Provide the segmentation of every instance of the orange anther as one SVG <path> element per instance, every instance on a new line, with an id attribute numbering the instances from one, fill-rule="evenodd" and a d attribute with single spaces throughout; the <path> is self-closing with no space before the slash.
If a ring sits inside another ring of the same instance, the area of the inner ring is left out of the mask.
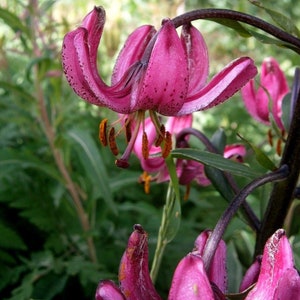
<path id="1" fill-rule="evenodd" d="M 169 155 L 172 149 L 172 135 L 167 131 L 165 135 L 165 139 L 162 151 L 162 157 L 165 158 Z"/>
<path id="2" fill-rule="evenodd" d="M 116 142 L 115 137 L 115 130 L 113 126 L 109 131 L 108 134 L 109 146 L 112 153 L 116 156 L 120 153 L 119 152 Z"/>
<path id="3" fill-rule="evenodd" d="M 103 146 L 107 146 L 108 145 L 106 131 L 107 133 L 107 124 L 108 120 L 106 118 L 102 120 L 99 125 L 99 139 L 101 143 Z"/>
<path id="4" fill-rule="evenodd" d="M 149 153 L 148 140 L 146 132 L 143 132 L 142 141 L 142 154 L 144 159 L 148 159 L 149 157 Z"/>
<path id="5" fill-rule="evenodd" d="M 273 137 L 271 129 L 269 129 L 268 132 L 268 141 L 271 146 L 273 146 Z"/>
<path id="6" fill-rule="evenodd" d="M 281 148 L 282 144 L 282 140 L 280 139 L 278 139 L 276 147 L 276 152 L 280 157 L 282 153 L 282 146 Z"/>

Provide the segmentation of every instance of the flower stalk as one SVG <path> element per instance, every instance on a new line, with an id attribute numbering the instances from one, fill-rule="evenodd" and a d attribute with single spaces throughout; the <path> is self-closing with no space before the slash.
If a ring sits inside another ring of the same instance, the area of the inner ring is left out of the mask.
<path id="1" fill-rule="evenodd" d="M 152 264 L 150 275 L 153 283 L 155 283 L 163 255 L 166 247 L 168 243 L 172 241 L 176 234 L 178 230 L 180 224 L 181 210 L 180 202 L 179 185 L 175 165 L 172 158 L 169 156 L 165 159 L 170 175 L 170 180 L 167 194 L 166 198 L 166 202 L 163 208 L 161 223 L 159 230 L 157 243 L 153 261 Z"/>
<path id="2" fill-rule="evenodd" d="M 219 220 L 216 225 L 212 233 L 207 242 L 203 255 L 203 260 L 205 264 L 205 269 L 208 270 L 218 244 L 220 241 L 230 221 L 246 198 L 251 192 L 260 186 L 270 182 L 279 181 L 288 177 L 289 169 L 287 165 L 282 165 L 278 170 L 274 171 L 254 180 L 244 187 L 239 193 L 232 201 Z"/>
<path id="3" fill-rule="evenodd" d="M 186 23 L 191 22 L 195 20 L 202 19 L 228 19 L 236 21 L 245 23 L 254 27 L 258 28 L 275 37 L 280 40 L 290 44 L 294 47 L 291 49 L 300 54 L 300 39 L 261 19 L 251 15 L 232 10 L 226 9 L 200 9 L 198 10 L 194 10 L 181 15 L 172 19 L 172 21 L 175 27 L 179 27 Z"/>

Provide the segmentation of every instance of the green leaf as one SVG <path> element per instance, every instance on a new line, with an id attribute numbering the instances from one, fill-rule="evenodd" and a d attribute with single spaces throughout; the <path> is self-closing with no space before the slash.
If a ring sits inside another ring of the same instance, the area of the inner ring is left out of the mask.
<path id="1" fill-rule="evenodd" d="M 0 246 L 1 248 L 12 249 L 24 250 L 28 248 L 26 246 L 25 244 L 19 235 L 12 229 L 6 226 L 5 224 L 1 223 L 0 224 Z"/>
<path id="2" fill-rule="evenodd" d="M 109 179 L 105 166 L 105 164 L 102 158 L 99 150 L 91 136 L 88 132 L 77 129 L 75 129 L 68 132 L 68 136 L 70 137 L 73 142 L 75 151 L 76 151 L 81 163 L 85 170 L 85 174 L 87 179 L 91 183 L 93 188 L 92 195 L 92 200 L 96 200 L 97 198 L 102 197 L 110 209 L 117 215 L 117 211 L 110 188 Z"/>
<path id="3" fill-rule="evenodd" d="M 272 9 L 270 9 L 266 7 L 264 7 L 262 3 L 258 1 L 254 0 L 249 0 L 251 3 L 260 8 L 264 9 L 266 13 L 268 13 L 275 23 L 279 26 L 285 31 L 295 36 L 300 37 L 300 31 L 292 21 L 291 19 L 279 12 Z"/>
<path id="4" fill-rule="evenodd" d="M 6 9 L 0 8 L 0 19 L 2 19 L 14 32 L 19 33 L 17 32 L 22 32 L 26 34 L 29 38 L 30 34 L 29 29 L 22 23 L 20 17 L 14 14 Z"/>
<path id="5" fill-rule="evenodd" d="M 166 158 L 166 162 L 171 180 L 169 186 L 167 197 L 167 201 L 165 207 L 163 208 L 167 210 L 167 215 L 168 217 L 166 221 L 167 224 L 165 234 L 165 241 L 170 242 L 173 240 L 177 233 L 180 226 L 181 214 L 180 194 L 179 189 L 179 184 L 175 165 L 172 158 L 170 156 Z"/>
<path id="6" fill-rule="evenodd" d="M 212 18 L 208 20 L 210 20 L 225 26 L 230 28 L 236 31 L 240 36 L 245 37 L 250 37 L 252 36 L 246 28 L 237 21 L 229 19 Z"/>
<path id="7" fill-rule="evenodd" d="M 277 169 L 277 168 L 275 165 L 262 150 L 254 145 L 244 138 L 239 135 L 240 138 L 251 147 L 255 154 L 256 159 L 259 164 L 268 170 L 273 171 Z"/>
<path id="8" fill-rule="evenodd" d="M 218 153 L 222 154 L 224 151 L 226 144 L 226 142 L 227 138 L 223 129 L 221 128 L 222 129 L 218 129 L 213 135 L 211 139 L 211 142 L 216 149 L 217 149 Z"/>
<path id="9" fill-rule="evenodd" d="M 291 109 L 292 95 L 293 94 L 289 93 L 283 98 L 282 103 L 282 119 L 284 126 L 284 127 L 288 133 L 288 131 L 290 126 L 291 117 Z"/>
<path id="10" fill-rule="evenodd" d="M 202 163 L 205 165 L 213 167 L 221 170 L 226 171 L 234 175 L 240 176 L 248 178 L 249 177 L 254 178 L 260 176 L 261 174 L 251 169 L 247 166 L 243 164 L 225 158 L 221 155 L 212 153 L 196 149 L 188 148 L 179 148 L 181 149 L 176 149 L 171 152 L 172 156 L 177 158 L 194 160 Z"/>
<path id="11" fill-rule="evenodd" d="M 221 19 L 209 19 L 211 20 L 235 30 L 241 36 L 246 38 L 253 37 L 263 44 L 267 44 L 276 45 L 280 47 L 284 47 L 292 50 L 298 53 L 299 53 L 299 49 L 292 44 L 270 37 L 270 35 L 266 34 L 259 33 L 255 30 L 251 29 L 250 27 L 240 23 L 236 21 L 225 19 L 219 20 Z"/>
<path id="12" fill-rule="evenodd" d="M 15 96 L 19 96 L 20 98 L 34 103 L 35 99 L 33 96 L 20 86 L 12 84 L 8 82 L 4 81 L 0 81 L 0 88 L 2 88 L 7 91 L 13 92 Z"/>
<path id="13" fill-rule="evenodd" d="M 235 195 L 223 173 L 219 170 L 218 169 L 207 166 L 205 168 L 205 173 L 208 178 L 216 189 L 217 189 L 224 199 L 226 199 L 229 203 L 233 199 Z"/>
<path id="14" fill-rule="evenodd" d="M 9 166 L 17 166 L 25 169 L 28 168 L 33 168 L 43 172 L 58 181 L 64 183 L 62 178 L 55 167 L 45 163 L 31 153 L 20 153 L 15 150 L 8 150 L 2 149 L 0 152 L 0 178 L 4 174 Z"/>

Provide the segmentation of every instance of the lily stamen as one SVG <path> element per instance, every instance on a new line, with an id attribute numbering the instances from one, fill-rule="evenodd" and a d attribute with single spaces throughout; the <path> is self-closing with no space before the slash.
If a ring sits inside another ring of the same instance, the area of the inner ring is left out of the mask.
<path id="1" fill-rule="evenodd" d="M 111 127 L 108 133 L 108 137 L 109 145 L 111 151 L 116 157 L 119 153 L 119 149 L 118 149 L 115 137 L 116 137 L 115 132 L 115 128 L 113 127 Z"/>
<path id="2" fill-rule="evenodd" d="M 107 146 L 108 145 L 107 138 L 107 126 L 108 118 L 107 120 L 106 118 L 102 120 L 99 125 L 99 139 L 101 143 L 103 146 Z"/>

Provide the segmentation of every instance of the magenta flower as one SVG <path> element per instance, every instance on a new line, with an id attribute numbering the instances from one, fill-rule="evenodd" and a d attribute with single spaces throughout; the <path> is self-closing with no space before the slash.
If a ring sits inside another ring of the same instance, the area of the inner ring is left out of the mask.
<path id="1" fill-rule="evenodd" d="M 294 266 L 293 257 L 291 247 L 283 229 L 279 229 L 270 237 L 265 246 L 263 255 L 256 260 L 246 273 L 241 285 L 240 292 L 244 292 L 243 295 L 250 289 L 245 299 L 246 300 L 283 299 L 299 299 L 300 291 L 300 278 L 298 272 Z M 227 285 L 226 258 L 226 246 L 223 240 L 220 242 L 207 272 L 205 269 L 202 257 L 205 246 L 211 231 L 205 231 L 200 234 L 196 240 L 194 249 L 181 260 L 177 266 L 173 276 L 168 299 L 173 300 L 189 299 L 190 300 L 219 300 L 226 299 Z M 135 225 L 134 230 L 129 239 L 127 247 L 121 260 L 119 271 L 119 286 L 109 280 L 104 280 L 100 282 L 96 291 L 96 300 L 115 300 L 119 299 L 140 300 L 161 299 L 155 289 L 149 276 L 148 263 L 148 245 L 147 234 L 140 225 Z"/>
<path id="2" fill-rule="evenodd" d="M 150 155 L 145 158 L 143 150 L 138 146 L 142 144 L 142 139 L 143 133 L 141 130 L 138 134 L 134 148 L 134 152 L 140 160 L 142 168 L 148 174 L 155 174 L 150 178 L 159 182 L 163 182 L 170 179 L 164 158 L 159 154 L 161 151 L 160 147 L 155 145 L 156 139 L 156 131 L 154 126 L 149 117 L 145 121 L 145 125 L 143 129 L 147 134 L 148 138 L 148 148 L 147 153 Z M 210 180 L 206 177 L 204 165 L 194 160 L 184 160 L 178 159 L 176 166 L 179 183 L 183 185 L 188 185 L 193 181 L 202 186 L 207 186 L 211 184 Z M 165 129 L 175 138 L 177 134 L 179 134 L 181 130 L 188 128 L 192 126 L 192 114 L 180 117 L 169 117 Z M 231 145 L 226 145 L 224 151 L 224 157 L 230 159 L 243 162 L 243 158 L 246 154 L 246 150 L 244 146 L 239 144 L 233 144 Z M 177 147 L 188 147 L 188 136 L 186 136 Z"/>
<path id="3" fill-rule="evenodd" d="M 254 288 L 249 293 L 246 298 L 246 300 L 275 299 L 299 299 L 300 291 L 300 277 L 294 266 L 293 256 L 291 247 L 283 229 L 279 229 L 270 237 L 265 246 L 258 280 Z"/>
<path id="4" fill-rule="evenodd" d="M 210 234 L 210 231 L 203 231 L 198 237 L 195 242 L 195 246 L 194 250 L 183 258 L 179 263 L 175 271 L 172 281 L 168 299 L 173 300 L 187 299 L 194 300 L 206 300 L 225 299 L 223 296 L 227 290 L 226 256 L 226 246 L 222 239 L 218 246 L 208 272 L 205 271 L 202 256 L 207 240 Z"/>
<path id="5" fill-rule="evenodd" d="M 146 110 L 150 112 L 150 116 L 155 125 L 158 135 L 161 135 L 160 126 L 157 122 L 156 113 L 168 116 L 180 116 L 212 107 L 221 103 L 230 97 L 256 75 L 257 71 L 251 59 L 247 57 L 242 57 L 233 61 L 207 83 L 206 82 L 209 68 L 207 48 L 202 36 L 198 30 L 190 24 L 185 24 L 182 29 L 180 38 L 171 20 L 164 20 L 160 29 L 156 31 L 153 26 L 145 25 L 138 28 L 130 35 L 120 53 L 114 68 L 110 87 L 103 81 L 98 72 L 97 65 L 97 50 L 103 31 L 105 20 L 105 10 L 101 7 L 95 7 L 84 19 L 80 27 L 66 34 L 63 42 L 62 55 L 63 68 L 70 85 L 79 96 L 91 104 L 106 107 L 120 114 L 127 115 L 123 120 L 126 128 L 132 128 L 131 123 L 135 125 L 126 150 L 126 155 L 117 160 L 117 166 L 128 166 L 128 153 L 131 153 L 139 127 L 144 123 Z M 106 132 L 106 124 L 101 127 L 101 141 L 112 146 L 114 154 L 118 154 L 115 141 L 116 134 L 114 129 Z"/>
<path id="6" fill-rule="evenodd" d="M 284 126 L 281 119 L 282 115 L 282 102 L 284 97 L 289 91 L 287 80 L 277 61 L 271 57 L 265 59 L 262 64 L 261 71 L 260 86 L 256 90 L 254 79 L 250 80 L 241 90 L 243 99 L 246 107 L 251 116 L 260 122 L 270 125 L 270 113 L 271 113 L 278 127 L 282 130 L 284 130 Z"/>
<path id="7" fill-rule="evenodd" d="M 203 231 L 196 240 L 194 250 L 182 259 L 175 270 L 168 298 L 169 300 L 190 299 L 188 300 L 199 299 L 207 300 L 222 299 L 223 295 L 227 288 L 226 261 L 226 246 L 223 240 L 220 242 L 207 275 L 204 269 L 203 262 L 201 257 L 205 245 L 210 233 L 209 231 Z M 147 234 L 143 229 L 141 225 L 135 225 L 134 230 L 129 238 L 127 247 L 122 257 L 119 269 L 119 286 L 109 280 L 100 281 L 96 291 L 95 300 L 115 300 L 119 299 L 136 300 L 157 300 L 161 299 L 154 287 L 149 274 L 148 263 L 148 245 Z"/>

